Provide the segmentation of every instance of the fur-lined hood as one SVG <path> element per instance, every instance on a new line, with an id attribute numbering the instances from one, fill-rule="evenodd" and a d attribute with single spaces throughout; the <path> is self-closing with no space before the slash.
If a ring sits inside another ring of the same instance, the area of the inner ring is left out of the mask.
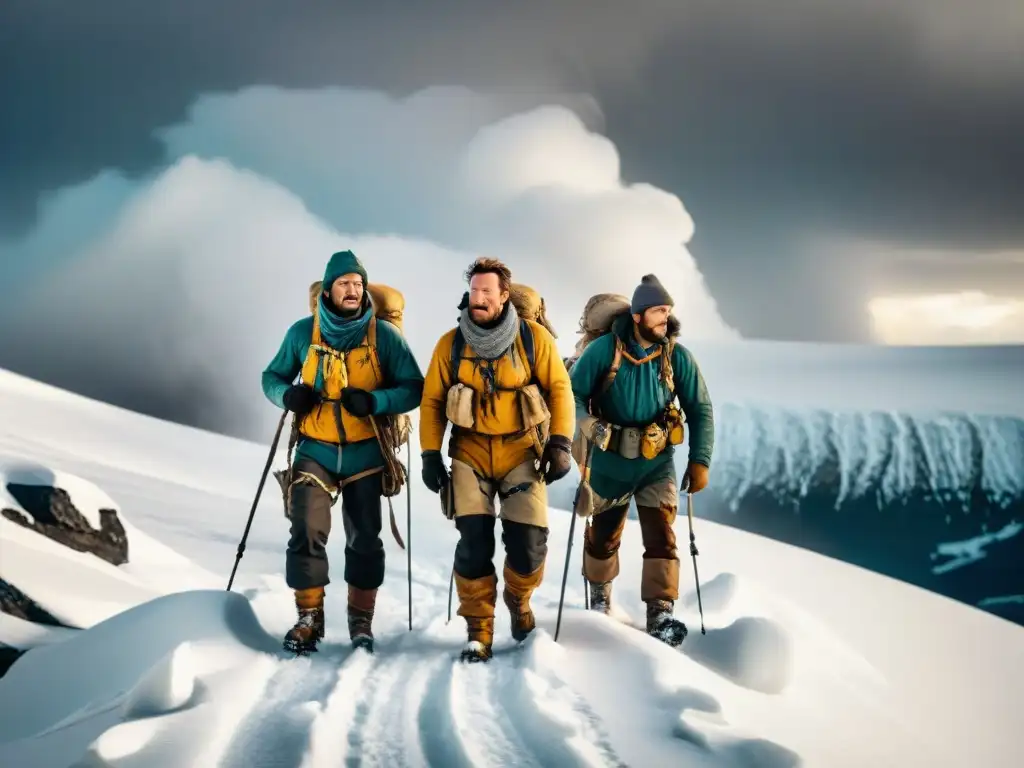
<path id="1" fill-rule="evenodd" d="M 627 343 L 634 338 L 633 333 L 633 326 L 634 322 L 632 316 L 629 312 L 625 312 L 613 321 L 612 331 L 618 338 Z M 681 331 L 681 323 L 675 315 L 670 315 L 668 321 L 668 330 L 665 343 L 670 341 L 674 342 L 678 337 Z"/>

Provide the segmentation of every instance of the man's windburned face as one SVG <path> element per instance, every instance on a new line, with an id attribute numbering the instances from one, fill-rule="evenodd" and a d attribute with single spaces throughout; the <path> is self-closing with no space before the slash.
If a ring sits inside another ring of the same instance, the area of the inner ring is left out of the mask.
<path id="1" fill-rule="evenodd" d="M 362 277 L 357 273 L 344 274 L 333 282 L 331 286 L 329 295 L 335 307 L 343 314 L 349 314 L 357 312 L 363 303 L 364 287 Z"/>
<path id="2" fill-rule="evenodd" d="M 654 343 L 660 342 L 666 338 L 668 331 L 668 323 L 672 308 L 672 305 L 662 305 L 648 308 L 643 314 L 634 314 L 633 318 L 637 326 L 638 332 L 642 338 L 649 342 Z"/>
<path id="3" fill-rule="evenodd" d="M 470 280 L 469 301 L 469 310 L 471 319 L 478 324 L 485 324 L 498 318 L 509 295 L 509 291 L 502 291 L 499 276 L 494 273 L 475 274 Z"/>

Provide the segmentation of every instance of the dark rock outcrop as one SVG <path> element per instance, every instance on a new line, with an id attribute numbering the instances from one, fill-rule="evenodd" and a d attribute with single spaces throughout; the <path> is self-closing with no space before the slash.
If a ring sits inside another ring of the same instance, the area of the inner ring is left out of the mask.
<path id="1" fill-rule="evenodd" d="M 63 627 L 67 626 L 39 605 L 13 585 L 0 578 L 0 611 L 21 619 L 39 624 L 58 627 Z M 2 677 L 21 655 L 26 652 L 0 643 L 0 677 Z"/>
<path id="2" fill-rule="evenodd" d="M 1 644 L 0 645 L 0 677 L 3 677 L 14 663 L 24 652 L 24 651 Z"/>
<path id="3" fill-rule="evenodd" d="M 60 627 L 65 625 L 13 585 L 3 579 L 0 579 L 0 612 L 6 613 L 17 618 L 39 624 Z"/>
<path id="4" fill-rule="evenodd" d="M 9 483 L 7 489 L 17 502 L 33 517 L 32 521 L 16 510 L 4 509 L 0 512 L 7 519 L 79 552 L 90 553 L 116 566 L 128 563 L 128 543 L 126 533 L 114 509 L 100 509 L 100 530 L 96 530 L 74 505 L 69 495 L 65 490 L 44 485 L 29 485 Z"/>

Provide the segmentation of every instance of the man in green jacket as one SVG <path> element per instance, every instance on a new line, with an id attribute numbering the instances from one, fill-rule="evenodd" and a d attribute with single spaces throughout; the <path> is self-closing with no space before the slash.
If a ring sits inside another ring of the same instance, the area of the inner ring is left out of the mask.
<path id="1" fill-rule="evenodd" d="M 384 579 L 385 555 L 380 535 L 382 524 L 381 498 L 385 463 L 377 432 L 380 417 L 410 412 L 420 404 L 424 378 L 401 332 L 393 324 L 374 315 L 365 267 L 350 250 L 332 254 L 324 274 L 323 289 L 313 313 L 290 326 L 278 352 L 262 374 L 262 391 L 271 402 L 294 413 L 299 437 L 285 504 L 291 526 L 286 558 L 286 582 L 295 592 L 298 621 L 285 637 L 284 648 L 300 654 L 314 649 L 324 633 L 324 587 L 329 583 L 326 547 L 334 502 L 340 495 L 343 526 L 346 538 L 344 578 L 348 585 L 348 625 L 352 645 L 373 650 L 371 626 L 377 591 Z"/>
<path id="2" fill-rule="evenodd" d="M 654 275 L 646 275 L 635 291 L 628 311 L 614 319 L 610 332 L 593 340 L 574 363 L 570 372 L 579 429 L 591 447 L 586 458 L 593 497 L 592 510 L 592 523 L 587 527 L 584 550 L 584 575 L 589 583 L 592 609 L 607 613 L 610 607 L 611 584 L 619 571 L 618 552 L 631 497 L 636 502 L 644 549 L 640 596 L 647 606 L 647 632 L 673 646 L 679 645 L 688 633 L 684 624 L 672 615 L 679 588 L 679 563 L 673 526 L 679 504 L 673 446 L 682 440 L 682 423 L 672 403 L 676 397 L 689 426 L 689 458 L 684 477 L 684 490 L 695 493 L 706 487 L 714 442 L 713 408 L 702 376 L 693 355 L 675 340 L 681 326 L 672 314 L 673 300 Z"/>

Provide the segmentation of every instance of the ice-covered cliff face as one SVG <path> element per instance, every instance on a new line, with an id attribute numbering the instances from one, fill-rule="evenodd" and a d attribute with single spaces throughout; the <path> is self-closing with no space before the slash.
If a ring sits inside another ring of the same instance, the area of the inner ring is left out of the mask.
<path id="1" fill-rule="evenodd" d="M 993 511 L 1010 509 L 1024 498 L 1024 420 L 1018 418 L 954 413 L 919 415 L 897 412 L 833 412 L 822 410 L 724 404 L 718 408 L 714 479 L 719 494 L 736 510 L 752 494 L 768 493 L 782 504 L 795 504 L 806 497 L 828 498 L 836 509 L 865 499 L 875 502 L 880 509 L 912 499 L 941 505 L 967 513 L 982 503 Z"/>

